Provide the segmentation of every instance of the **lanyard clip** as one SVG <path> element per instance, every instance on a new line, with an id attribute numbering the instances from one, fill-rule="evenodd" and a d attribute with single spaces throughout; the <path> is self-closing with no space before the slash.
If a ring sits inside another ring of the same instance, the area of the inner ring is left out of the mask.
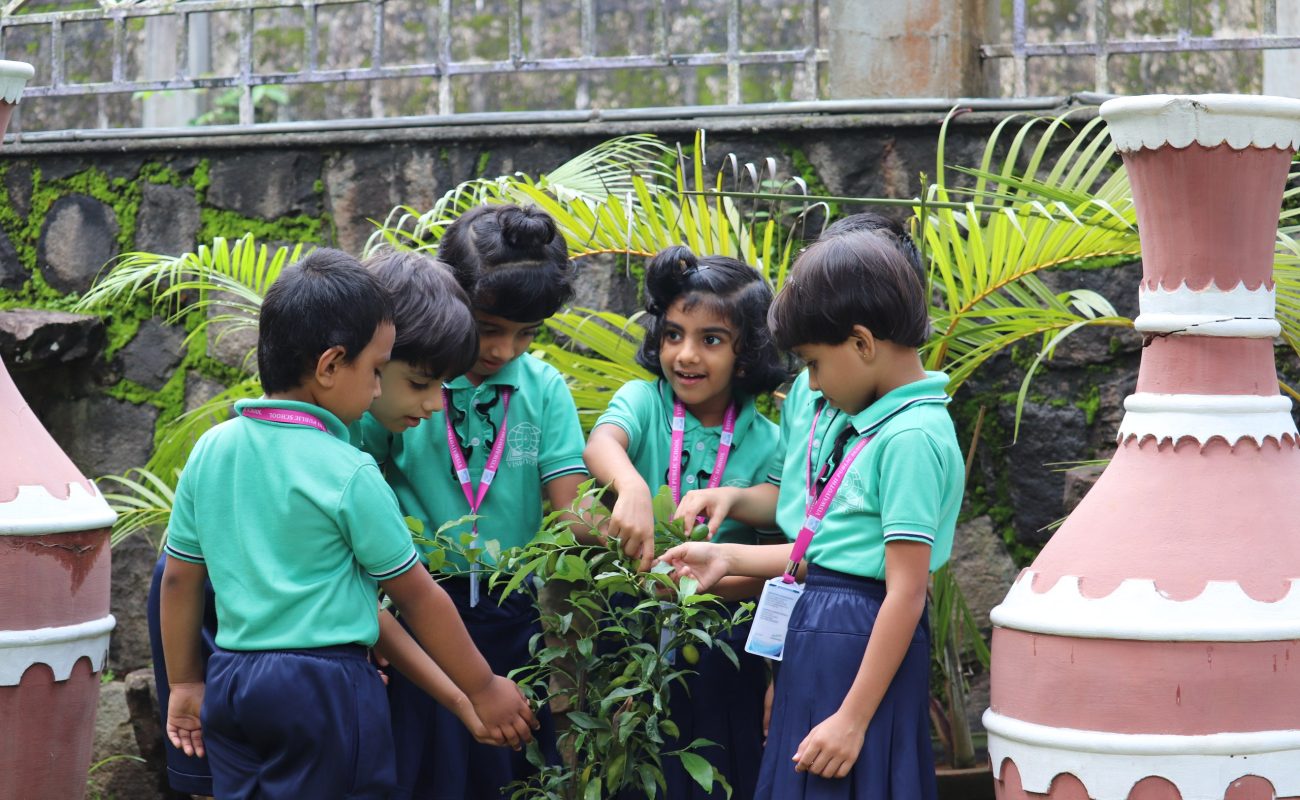
<path id="1" fill-rule="evenodd" d="M 792 584 L 796 582 L 796 575 L 799 563 L 792 560 L 787 562 L 785 570 L 782 576 L 783 583 Z"/>

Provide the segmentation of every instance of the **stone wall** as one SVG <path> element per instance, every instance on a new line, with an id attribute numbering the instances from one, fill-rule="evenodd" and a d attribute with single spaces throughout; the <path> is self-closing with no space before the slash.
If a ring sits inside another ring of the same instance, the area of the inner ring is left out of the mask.
<path id="1" fill-rule="evenodd" d="M 516 171 L 543 172 L 612 135 L 647 130 L 689 146 L 696 123 L 675 122 L 624 128 L 601 125 L 422 129 L 281 136 L 16 146 L 0 153 L 0 305 L 0 355 L 41 420 L 87 476 L 101 476 L 145 464 L 161 424 L 214 395 L 236 372 L 249 340 L 194 337 L 156 317 L 144 305 L 106 319 L 67 313 L 69 296 L 86 291 L 107 259 L 133 250 L 176 255 L 218 236 L 235 237 L 252 230 L 264 243 L 309 242 L 360 252 L 377 221 L 400 203 L 424 209 L 461 180 Z M 987 611 L 1065 513 L 1066 494 L 1087 491 L 1087 469 L 1068 476 L 1051 465 L 1107 456 L 1118 424 L 1121 399 L 1133 389 L 1141 341 L 1130 329 L 1084 331 L 1062 347 L 1033 384 L 1018 440 L 1013 441 L 1014 399 L 1028 357 L 1014 351 L 994 361 L 962 390 L 952 407 L 966 448 L 981 408 L 985 409 L 968 491 L 968 507 L 954 560 L 960 580 L 986 625 Z M 910 197 L 919 191 L 919 172 L 932 173 L 941 114 L 709 120 L 708 153 L 713 165 L 735 152 L 741 163 L 774 157 L 780 174 L 801 176 L 815 192 L 846 196 Z M 121 677 L 150 663 L 142 610 L 155 546 L 143 537 L 123 543 L 114 553 L 113 612 L 119 620 L 107 666 Z M 1047 275 L 1053 287 L 1096 289 L 1126 315 L 1135 314 L 1139 264 Z M 594 261 L 583 266 L 579 303 L 627 312 L 636 308 L 636 288 L 620 263 Z M 972 113 L 957 121 L 948 141 L 947 162 L 975 165 L 997 117 Z"/>

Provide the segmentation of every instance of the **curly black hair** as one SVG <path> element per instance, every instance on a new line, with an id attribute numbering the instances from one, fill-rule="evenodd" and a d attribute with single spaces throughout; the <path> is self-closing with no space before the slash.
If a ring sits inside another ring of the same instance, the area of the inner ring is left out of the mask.
<path id="1" fill-rule="evenodd" d="M 736 357 L 733 385 L 743 394 L 753 396 L 774 390 L 788 377 L 788 366 L 775 344 L 767 325 L 768 310 L 773 298 L 772 290 L 758 271 L 738 259 L 717 255 L 698 257 L 686 246 L 672 246 L 658 253 L 647 266 L 645 277 L 645 337 L 636 357 L 638 364 L 659 377 L 664 377 L 660 361 L 660 350 L 665 328 L 665 316 L 670 306 L 681 298 L 687 311 L 700 305 L 730 322 L 737 332 L 733 347 Z"/>
<path id="2" fill-rule="evenodd" d="M 476 310 L 516 322 L 535 322 L 552 316 L 572 297 L 574 268 L 568 256 L 568 246 L 552 217 L 538 208 L 513 205 L 483 205 L 471 209 L 450 225 L 439 242 L 438 259 L 451 267 L 457 280 L 469 295 Z"/>

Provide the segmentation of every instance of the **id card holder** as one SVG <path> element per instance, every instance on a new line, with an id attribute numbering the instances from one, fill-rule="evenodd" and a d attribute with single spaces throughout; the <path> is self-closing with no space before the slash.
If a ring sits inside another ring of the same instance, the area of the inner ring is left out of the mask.
<path id="1" fill-rule="evenodd" d="M 745 652 L 776 661 L 782 661 L 786 637 L 791 615 L 805 587 L 798 583 L 785 583 L 780 576 L 765 582 L 751 625 L 751 629 L 744 648 Z"/>

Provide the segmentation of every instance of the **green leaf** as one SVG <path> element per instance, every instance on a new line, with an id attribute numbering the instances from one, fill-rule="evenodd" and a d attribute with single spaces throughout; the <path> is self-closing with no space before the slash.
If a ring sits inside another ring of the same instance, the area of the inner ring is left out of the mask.
<path id="1" fill-rule="evenodd" d="M 683 766 L 694 780 L 706 791 L 711 790 L 714 778 L 714 769 L 705 758 L 696 754 L 687 752 L 676 753 Z"/>

